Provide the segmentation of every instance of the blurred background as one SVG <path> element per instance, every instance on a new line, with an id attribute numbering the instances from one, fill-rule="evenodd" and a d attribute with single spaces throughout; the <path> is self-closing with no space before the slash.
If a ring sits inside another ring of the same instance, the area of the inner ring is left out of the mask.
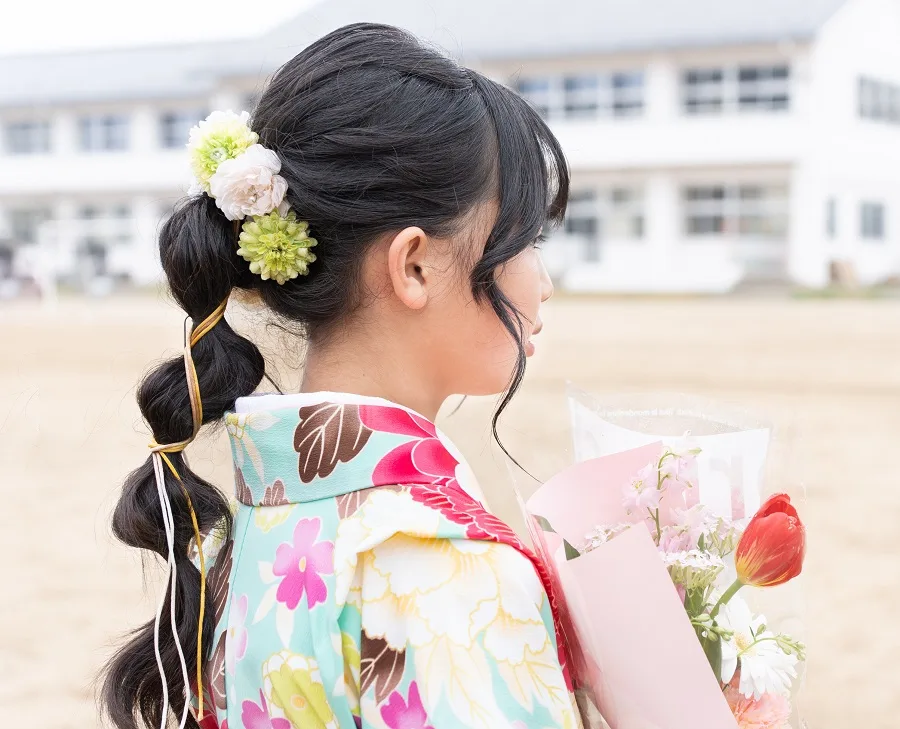
<path id="1" fill-rule="evenodd" d="M 252 109 L 270 74 L 312 40 L 345 23 L 366 20 L 402 25 L 527 98 L 549 122 L 568 154 L 574 181 L 567 219 L 544 246 L 545 260 L 558 286 L 525 385 L 500 430 L 508 450 L 539 471 L 567 448 L 566 380 L 598 392 L 683 391 L 754 409 L 776 423 L 788 454 L 768 488 L 807 489 L 804 513 L 812 540 L 805 581 L 810 658 L 803 710 L 812 729 L 895 729 L 900 711 L 900 546 L 900 481 L 895 464 L 900 440 L 900 0 L 333 0 L 127 4 L 98 0 L 69 3 L 36 0 L 5 9 L 0 38 L 0 456 L 7 507 L 0 512 L 0 562 L 6 590 L 0 608 L 0 727 L 100 728 L 91 683 L 118 635 L 150 618 L 158 573 L 141 574 L 142 558 L 114 542 L 107 523 L 123 477 L 146 457 L 147 432 L 134 403 L 134 388 L 143 371 L 181 348 L 181 316 L 160 287 L 155 232 L 191 182 L 184 148 L 190 128 L 214 109 Z M 504 461 L 488 436 L 493 401 L 470 399 L 440 423 L 469 457 L 496 511 L 520 527 Z M 298 385 L 301 346 L 237 304 L 228 313 L 263 349 L 285 388 Z M 231 467 L 223 432 L 211 432 L 191 447 L 192 465 L 230 492 Z"/>

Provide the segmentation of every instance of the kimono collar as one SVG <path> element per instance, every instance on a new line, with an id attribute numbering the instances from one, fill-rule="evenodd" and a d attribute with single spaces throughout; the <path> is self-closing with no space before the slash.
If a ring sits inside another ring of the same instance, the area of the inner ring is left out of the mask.
<path id="1" fill-rule="evenodd" d="M 311 393 L 291 395 L 262 395 L 240 398 L 225 419 L 235 465 L 236 493 L 239 501 L 249 505 L 271 505 L 312 501 L 379 486 L 420 484 L 456 485 L 480 501 L 480 492 L 460 453 L 430 420 L 411 410 L 383 399 L 337 393 Z"/>
<path id="2" fill-rule="evenodd" d="M 547 593 L 553 614 L 560 661 L 567 679 L 566 643 L 555 596 L 555 586 L 545 567 L 506 524 L 485 509 L 471 473 L 456 448 L 429 420 L 407 408 L 380 399 L 334 393 L 266 395 L 238 399 L 235 412 L 225 414 L 235 466 L 237 500 L 251 506 L 274 506 L 332 498 L 375 487 L 408 487 L 413 499 L 437 511 L 460 528 L 460 535 L 468 539 L 491 541 L 512 547 L 531 561 Z"/>

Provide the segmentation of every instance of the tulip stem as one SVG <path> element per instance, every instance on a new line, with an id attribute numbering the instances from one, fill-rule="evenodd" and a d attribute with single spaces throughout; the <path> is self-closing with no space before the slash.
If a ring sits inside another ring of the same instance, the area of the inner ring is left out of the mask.
<path id="1" fill-rule="evenodd" d="M 715 605 L 709 614 L 711 618 L 715 618 L 719 611 L 722 605 L 727 604 L 734 595 L 743 587 L 743 583 L 738 578 L 725 592 Z"/>

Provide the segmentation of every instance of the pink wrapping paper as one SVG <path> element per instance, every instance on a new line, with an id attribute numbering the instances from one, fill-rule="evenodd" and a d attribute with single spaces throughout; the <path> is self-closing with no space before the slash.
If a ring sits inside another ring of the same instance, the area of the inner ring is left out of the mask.
<path id="1" fill-rule="evenodd" d="M 622 506 L 623 489 L 643 466 L 660 456 L 663 446 L 659 443 L 580 463 L 554 476 L 527 501 L 526 511 L 547 519 L 558 534 L 543 532 L 535 519 L 527 518 L 536 548 L 553 575 L 562 595 L 563 622 L 577 681 L 589 691 L 611 729 L 736 729 L 736 724 L 648 530 L 641 522 L 579 558 L 566 561 L 561 539 L 581 549 L 586 533 L 598 525 L 637 521 Z M 696 494 L 688 493 L 687 507 L 696 502 Z M 664 523 L 670 521 L 667 513 L 661 515 Z"/>

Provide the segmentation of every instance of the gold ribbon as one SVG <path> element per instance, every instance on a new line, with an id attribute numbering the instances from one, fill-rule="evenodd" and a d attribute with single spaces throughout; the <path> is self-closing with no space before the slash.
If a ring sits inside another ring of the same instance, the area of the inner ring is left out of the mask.
<path id="1" fill-rule="evenodd" d="M 167 454 L 182 452 L 196 437 L 203 423 L 203 413 L 199 382 L 191 351 L 194 346 L 222 320 L 228 301 L 227 297 L 219 306 L 198 325 L 189 331 L 185 322 L 185 344 L 183 354 L 187 384 L 192 416 L 192 434 L 187 438 L 179 442 L 170 444 L 158 444 L 155 440 L 150 443 L 152 457 L 161 459 L 178 482 L 186 499 L 191 518 L 200 566 L 201 586 L 198 622 L 196 671 L 198 702 L 198 720 L 203 720 L 204 699 L 202 683 L 202 638 L 205 609 L 206 581 L 206 567 L 198 521 L 190 496 L 180 475 Z"/>

